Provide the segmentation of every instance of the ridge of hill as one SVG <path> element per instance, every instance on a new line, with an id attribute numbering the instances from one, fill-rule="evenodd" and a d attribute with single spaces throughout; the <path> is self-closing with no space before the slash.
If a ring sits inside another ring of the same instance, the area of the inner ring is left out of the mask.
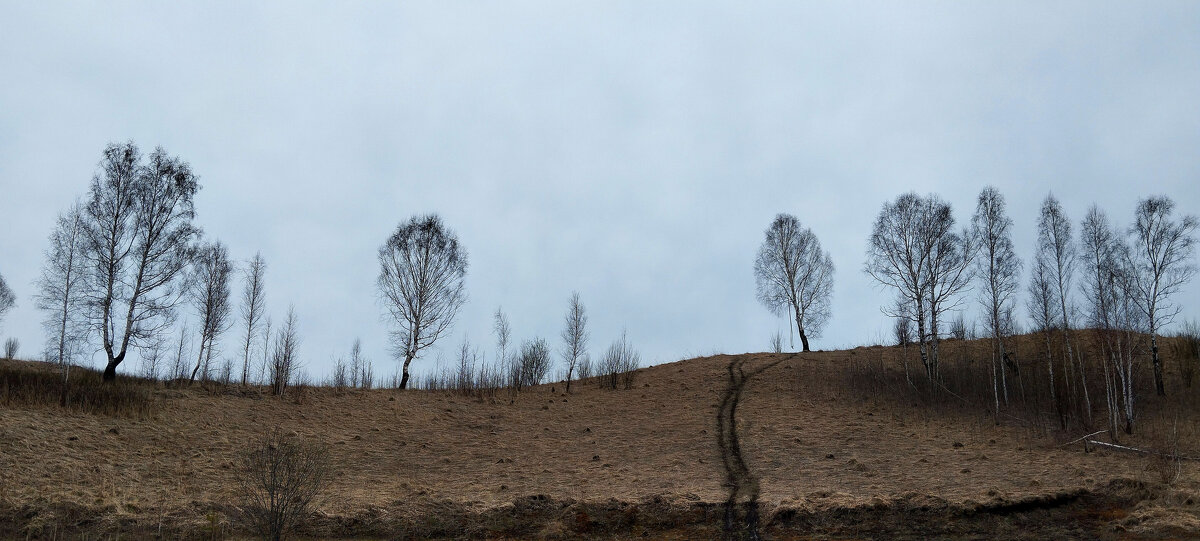
<path id="1" fill-rule="evenodd" d="M 843 351 L 790 354 L 715 355 L 638 369 L 632 390 L 606 390 L 585 382 L 567 397 L 560 383 L 540 385 L 516 395 L 482 399 L 446 392 L 310 388 L 283 400 L 235 387 L 154 388 L 152 414 L 129 417 L 65 411 L 56 406 L 0 405 L 0 536 L 40 538 L 79 537 L 246 537 L 237 519 L 239 457 L 272 426 L 302 440 L 327 445 L 334 465 L 326 493 L 301 533 L 322 538 L 716 538 L 744 527 L 754 501 L 755 527 L 774 540 L 855 536 L 989 538 L 1200 536 L 1200 470 L 1186 463 L 1180 480 L 1169 486 L 1157 481 L 1148 460 L 1135 454 L 1071 445 L 1020 426 L 994 423 L 991 415 L 963 402 L 924 405 L 880 382 L 900 380 L 896 348 L 876 347 Z M 735 437 L 741 464 L 730 466 L 729 437 Z"/>

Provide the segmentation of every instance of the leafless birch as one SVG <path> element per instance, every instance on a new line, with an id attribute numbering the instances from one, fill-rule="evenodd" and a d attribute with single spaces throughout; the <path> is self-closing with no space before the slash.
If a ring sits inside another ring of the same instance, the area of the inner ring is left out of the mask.
<path id="1" fill-rule="evenodd" d="M 779 214 L 766 231 L 754 265 L 758 300 L 775 314 L 791 310 L 804 352 L 810 351 L 809 336 L 818 337 L 830 316 L 830 299 L 832 292 L 834 268 L 828 252 L 822 250 L 820 242 L 810 229 L 802 227 L 797 218 L 788 214 Z"/>
<path id="2" fill-rule="evenodd" d="M 1137 206 L 1135 222 L 1129 231 L 1132 238 L 1130 253 L 1131 282 L 1138 306 L 1145 315 L 1151 342 L 1151 352 L 1156 392 L 1160 396 L 1166 396 L 1157 338 L 1159 330 L 1170 323 L 1179 312 L 1179 307 L 1171 303 L 1171 297 L 1192 278 L 1197 269 L 1193 259 L 1197 218 L 1191 215 L 1183 216 L 1178 222 L 1173 219 L 1174 202 L 1169 197 L 1161 196 L 1141 200 Z"/>
<path id="3" fill-rule="evenodd" d="M 410 218 L 407 223 L 401 224 L 380 249 L 378 255 L 381 268 L 378 278 L 378 285 L 387 308 L 397 326 L 393 334 L 394 352 L 404 360 L 400 389 L 406 388 L 409 378 L 409 366 L 422 350 L 432 345 L 451 325 L 466 296 L 463 280 L 467 266 L 467 255 L 454 233 L 444 226 L 440 218 L 435 215 Z"/>

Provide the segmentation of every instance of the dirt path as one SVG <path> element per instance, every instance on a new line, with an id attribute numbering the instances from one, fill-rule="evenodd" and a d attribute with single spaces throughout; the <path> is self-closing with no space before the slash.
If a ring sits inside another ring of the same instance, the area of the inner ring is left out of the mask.
<path id="1" fill-rule="evenodd" d="M 758 509 L 759 481 L 750 469 L 743 456 L 737 427 L 737 408 L 750 378 L 792 357 L 776 360 L 749 372 L 744 369 L 745 357 L 734 358 L 727 367 L 728 385 L 722 395 L 717 416 L 717 441 L 725 472 L 724 487 L 730 492 L 725 504 L 724 523 L 725 539 L 731 541 L 740 539 L 757 541 L 761 539 L 759 532 L 759 513 Z"/>

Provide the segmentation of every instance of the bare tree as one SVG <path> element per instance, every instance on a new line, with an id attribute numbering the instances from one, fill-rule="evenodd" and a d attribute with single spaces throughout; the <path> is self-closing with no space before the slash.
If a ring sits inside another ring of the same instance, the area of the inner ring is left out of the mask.
<path id="1" fill-rule="evenodd" d="M 107 356 L 103 379 L 110 382 L 116 378 L 116 368 L 125 358 L 130 347 L 141 347 L 172 326 L 175 308 L 186 288 L 179 283 L 191 255 L 190 243 L 200 233 L 192 224 L 194 213 L 193 198 L 199 187 L 189 164 L 157 148 L 143 164 L 139 150 L 132 142 L 108 145 L 104 150 L 99 172 L 93 177 L 84 216 L 86 244 L 85 259 L 89 272 L 87 299 L 89 324 L 100 334 L 101 345 Z"/>
<path id="2" fill-rule="evenodd" d="M 938 369 L 939 359 L 940 330 L 939 323 L 946 312 L 960 308 L 962 303 L 961 294 L 969 288 L 972 278 L 971 268 L 975 250 L 969 231 L 965 230 L 956 234 L 953 229 L 955 222 L 950 205 L 935 195 L 930 195 L 926 200 L 924 235 L 928 248 L 926 263 L 927 290 L 929 311 L 930 348 L 934 374 L 940 380 Z"/>
<path id="3" fill-rule="evenodd" d="M 11 360 L 15 359 L 18 352 L 20 343 L 18 339 L 14 337 L 10 337 L 5 341 L 4 352 L 4 358 Z"/>
<path id="4" fill-rule="evenodd" d="M 587 317 L 586 310 L 582 303 L 578 292 L 574 292 L 571 297 L 569 309 L 564 319 L 565 327 L 561 335 L 564 342 L 564 347 L 562 353 L 567 368 L 566 385 L 566 393 L 570 393 L 571 383 L 577 367 L 582 358 L 587 355 L 586 351 L 589 334 L 587 330 Z"/>
<path id="5" fill-rule="evenodd" d="M 47 336 L 46 360 L 58 364 L 62 373 L 63 389 L 62 399 L 66 402 L 69 368 L 74 358 L 81 353 L 87 339 L 86 323 L 80 317 L 83 306 L 83 290 L 87 269 L 84 265 L 83 207 L 78 201 L 66 212 L 59 215 L 55 229 L 49 237 L 50 245 L 45 254 L 46 259 L 37 283 L 38 292 L 35 296 L 36 307 L 47 313 L 42 323 Z"/>
<path id="6" fill-rule="evenodd" d="M 620 339 L 612 343 L 599 363 L 599 380 L 601 388 L 618 389 L 622 384 L 626 390 L 632 388 L 634 373 L 640 366 L 640 355 L 628 340 L 624 330 Z"/>
<path id="7" fill-rule="evenodd" d="M 1099 208 L 1093 205 L 1082 222 L 1080 232 L 1081 254 L 1084 276 L 1081 286 L 1087 306 L 1088 323 L 1097 335 L 1104 355 L 1103 363 L 1109 427 L 1114 439 L 1122 423 L 1127 434 L 1133 431 L 1134 403 L 1132 380 L 1134 349 L 1136 344 L 1134 328 L 1140 326 L 1129 289 L 1131 274 L 1127 255 L 1128 249 L 1112 229 L 1107 218 Z"/>
<path id="8" fill-rule="evenodd" d="M 1157 339 L 1158 331 L 1172 321 L 1179 312 L 1179 306 L 1171 304 L 1170 298 L 1193 277 L 1198 267 L 1192 260 L 1198 223 L 1196 216 L 1186 215 L 1176 222 L 1172 216 L 1175 204 L 1169 197 L 1159 196 L 1141 200 L 1137 206 L 1135 222 L 1129 231 L 1133 238 L 1130 254 L 1131 281 L 1138 305 L 1146 316 L 1151 342 L 1151 351 L 1156 391 L 1159 396 L 1165 396 L 1161 362 Z"/>
<path id="9" fill-rule="evenodd" d="M 1012 220 L 1007 215 L 1004 197 L 992 185 L 983 189 L 979 196 L 976 211 L 972 221 L 972 233 L 979 247 L 981 257 L 977 259 L 978 275 L 983 283 L 980 300 L 988 314 L 988 328 L 992 341 L 992 367 L 995 410 L 998 417 L 1002 392 L 1006 405 L 1008 400 L 1007 378 L 1004 361 L 1007 357 L 1005 349 L 1005 314 L 1010 310 L 1018 287 L 1021 263 L 1014 250 L 1011 235 Z"/>
<path id="10" fill-rule="evenodd" d="M 758 300 L 776 315 L 790 309 L 793 313 L 797 330 L 802 342 L 803 351 L 810 351 L 808 336 L 818 337 L 830 315 L 830 298 L 832 293 L 834 267 L 827 251 L 823 251 L 819 241 L 811 229 L 803 228 L 796 217 L 788 214 L 779 214 L 765 232 L 754 266 Z"/>
<path id="11" fill-rule="evenodd" d="M 1057 301 L 1048 254 L 1039 251 L 1035 255 L 1028 290 L 1027 308 L 1035 329 L 1042 333 L 1044 340 L 1051 402 L 1057 412 L 1061 413 L 1057 396 L 1052 345 L 1052 335 L 1060 320 L 1059 313 L 1060 309 Z"/>
<path id="12" fill-rule="evenodd" d="M 864 270 L 881 284 L 895 288 L 898 302 L 882 311 L 891 316 L 908 318 L 916 324 L 921 359 L 930 382 L 940 382 L 938 363 L 939 317 L 947 311 L 957 308 L 960 303 L 959 296 L 969 284 L 971 275 L 969 271 L 974 249 L 968 234 L 957 234 L 952 230 L 954 222 L 950 206 L 934 195 L 922 197 L 910 192 L 898 197 L 895 202 L 885 203 L 874 225 Z"/>
<path id="13" fill-rule="evenodd" d="M 283 326 L 279 329 L 275 338 L 275 343 L 271 358 L 269 376 L 273 394 L 281 397 L 299 368 L 298 357 L 299 338 L 298 333 L 298 320 L 293 306 L 291 306 Z"/>
<path id="14" fill-rule="evenodd" d="M 229 317 L 232 309 L 229 283 L 233 268 L 224 245 L 218 241 L 198 249 L 195 261 L 196 269 L 190 296 L 194 306 L 200 318 L 200 344 L 198 360 L 188 381 L 194 381 L 199 370 L 204 367 L 204 379 L 207 379 L 211 359 L 218 339 L 232 324 Z"/>
<path id="15" fill-rule="evenodd" d="M 16 305 L 16 297 L 15 295 L 4 279 L 2 275 L 0 275 L 0 323 L 2 323 L 5 315 L 10 310 Z"/>
<path id="16" fill-rule="evenodd" d="M 361 340 L 356 338 L 351 348 L 350 361 L 350 385 L 356 388 L 361 386 L 368 387 L 362 384 L 366 382 L 367 376 L 367 365 L 368 361 L 362 356 L 361 349 Z"/>
<path id="17" fill-rule="evenodd" d="M 249 261 L 245 270 L 245 281 L 242 299 L 241 314 L 246 324 L 243 366 L 241 382 L 243 386 L 247 385 L 250 376 L 251 346 L 260 329 L 265 310 L 264 276 L 266 268 L 265 261 L 260 253 L 256 253 L 253 259 Z"/>
<path id="18" fill-rule="evenodd" d="M 1077 366 L 1071 332 L 1071 320 L 1075 311 L 1071 298 L 1071 285 L 1073 280 L 1077 257 L 1077 251 L 1072 239 L 1071 225 L 1057 199 L 1050 195 L 1044 200 L 1038 224 L 1038 238 L 1037 255 L 1046 261 L 1050 280 L 1058 305 L 1059 322 L 1065 349 L 1064 368 L 1071 372 L 1064 372 L 1063 379 L 1069 393 L 1080 397 L 1085 418 L 1090 418 L 1091 408 L 1083 363 L 1078 363 L 1079 391 L 1075 390 L 1076 386 L 1072 379 Z"/>
<path id="19" fill-rule="evenodd" d="M 388 310 L 398 326 L 393 335 L 394 350 L 403 360 L 403 373 L 399 388 L 406 389 L 409 376 L 409 364 L 420 352 L 434 343 L 449 327 L 466 298 L 464 279 L 468 262 L 465 249 L 461 247 L 456 235 L 445 226 L 436 214 L 410 218 L 408 222 L 400 225 L 380 249 L 378 256 L 381 268 L 378 284 Z"/>
<path id="20" fill-rule="evenodd" d="M 523 343 L 518 357 L 520 369 L 519 386 L 526 387 L 537 385 L 543 382 L 551 367 L 551 356 L 550 349 L 545 340 L 541 338 L 536 338 Z"/>

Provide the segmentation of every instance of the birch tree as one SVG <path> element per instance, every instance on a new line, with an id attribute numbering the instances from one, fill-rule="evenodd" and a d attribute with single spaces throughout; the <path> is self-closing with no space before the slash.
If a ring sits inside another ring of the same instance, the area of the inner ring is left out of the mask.
<path id="1" fill-rule="evenodd" d="M 589 333 L 587 329 L 587 317 L 586 310 L 582 303 L 578 292 L 574 292 L 571 297 L 568 311 L 564 319 L 565 325 L 561 335 L 564 343 L 562 353 L 567 368 L 566 387 L 566 393 L 570 393 L 571 383 L 577 367 L 580 361 L 586 354 L 587 343 L 589 339 Z"/>
<path id="2" fill-rule="evenodd" d="M 1126 266 L 1128 249 L 1112 228 L 1106 215 L 1094 204 L 1089 210 L 1080 227 L 1080 260 L 1083 272 L 1081 288 L 1087 309 L 1088 323 L 1097 335 L 1102 349 L 1106 399 L 1110 431 L 1115 439 L 1120 424 L 1128 434 L 1133 431 L 1134 403 L 1132 380 L 1134 349 L 1134 329 L 1139 326 L 1134 313 L 1130 285 L 1130 269 Z"/>
<path id="3" fill-rule="evenodd" d="M 758 300 L 775 314 L 791 310 L 804 352 L 810 351 L 809 336 L 818 337 L 830 316 L 830 300 L 832 292 L 834 267 L 827 251 L 823 251 L 819 241 L 810 229 L 802 227 L 798 219 L 790 214 L 779 214 L 766 231 L 754 265 Z"/>
<path id="4" fill-rule="evenodd" d="M 241 308 L 241 314 L 246 326 L 243 348 L 244 355 L 241 382 L 243 386 L 247 385 L 250 377 L 250 371 L 251 357 L 250 352 L 252 343 L 260 331 L 265 310 L 264 278 L 266 267 L 265 261 L 259 252 L 246 265 Z"/>
<path id="5" fill-rule="evenodd" d="M 1063 380 L 1074 401 L 1082 399 L 1082 409 L 1085 417 L 1090 417 L 1091 407 L 1083 362 L 1076 364 L 1074 347 L 1071 332 L 1071 319 L 1075 311 L 1071 295 L 1077 256 L 1077 251 L 1072 239 L 1071 225 L 1057 199 L 1050 195 L 1043 202 L 1039 219 L 1037 253 L 1046 263 L 1050 281 L 1058 304 L 1057 312 L 1060 318 L 1058 325 L 1063 340 L 1065 351 Z M 1072 380 L 1078 375 L 1078 383 Z"/>
<path id="6" fill-rule="evenodd" d="M 129 349 L 147 345 L 172 326 L 177 306 L 186 288 L 181 282 L 192 252 L 191 243 L 200 233 L 192 223 L 194 216 L 193 198 L 199 186 L 189 164 L 158 147 L 143 163 L 141 152 L 132 142 L 108 145 L 104 150 L 98 171 L 93 177 L 84 213 L 85 261 L 88 267 L 87 314 L 90 325 L 98 334 L 107 359 L 103 381 L 115 381 L 117 367 L 127 356 Z"/>
<path id="7" fill-rule="evenodd" d="M 35 296 L 36 307 L 46 313 L 42 324 L 47 336 L 47 360 L 59 364 L 63 371 L 64 382 L 72 359 L 79 353 L 86 341 L 86 322 L 80 317 L 83 306 L 84 280 L 87 270 L 84 263 L 83 207 L 77 202 L 66 212 L 58 216 L 55 229 L 50 235 L 41 274 L 36 284 L 38 292 Z"/>
<path id="8" fill-rule="evenodd" d="M 1005 364 L 1006 353 L 1004 344 L 1006 323 L 1005 316 L 1011 309 L 1018 286 L 1021 263 L 1015 253 L 1011 236 L 1012 219 L 1008 217 L 1004 198 L 994 187 L 988 186 L 982 190 L 978 198 L 976 212 L 972 220 L 972 233 L 978 243 L 980 252 L 977 261 L 977 275 L 982 283 L 979 300 L 987 312 L 987 322 L 992 344 L 992 362 L 994 405 L 998 415 L 1002 395 L 1007 405 L 1008 391 Z"/>
<path id="9" fill-rule="evenodd" d="M 218 241 L 199 248 L 196 260 L 196 269 L 193 288 L 190 293 L 194 308 L 199 316 L 201 337 L 197 362 L 189 378 L 189 383 L 194 381 L 198 372 L 204 367 L 204 379 L 207 379 L 210 363 L 218 338 L 232 325 L 229 317 L 231 310 L 229 281 L 233 270 L 225 246 Z"/>
<path id="10" fill-rule="evenodd" d="M 59 364 L 62 379 L 62 391 L 60 402 L 65 405 L 68 392 L 70 366 L 74 358 L 81 354 L 87 340 L 86 322 L 82 318 L 84 280 L 87 272 L 84 261 L 83 207 L 78 201 L 66 212 L 58 216 L 56 226 L 49 239 L 50 245 L 46 252 L 41 274 L 36 284 L 38 292 L 35 296 L 36 306 L 45 313 L 42 325 L 47 337 L 46 360 Z"/>
<path id="11" fill-rule="evenodd" d="M 467 252 L 460 246 L 457 236 L 444 225 L 438 215 L 413 216 L 399 226 L 380 249 L 378 255 L 381 269 L 377 282 L 387 309 L 396 325 L 393 335 L 393 349 L 403 360 L 401 390 L 407 387 L 410 363 L 426 348 L 430 346 L 449 329 L 466 298 L 464 283 L 467 265 Z"/>
<path id="12" fill-rule="evenodd" d="M 1135 221 L 1129 232 L 1132 237 L 1130 255 L 1131 281 L 1138 305 L 1146 317 L 1151 343 L 1151 352 L 1156 392 L 1160 396 L 1166 396 L 1157 338 L 1159 330 L 1170 323 L 1179 312 L 1179 306 L 1171 303 L 1171 299 L 1178 290 L 1192 278 L 1197 268 L 1193 260 L 1197 220 L 1196 216 L 1186 215 L 1177 221 L 1172 217 L 1175 202 L 1164 195 L 1141 200 L 1137 207 Z"/>

